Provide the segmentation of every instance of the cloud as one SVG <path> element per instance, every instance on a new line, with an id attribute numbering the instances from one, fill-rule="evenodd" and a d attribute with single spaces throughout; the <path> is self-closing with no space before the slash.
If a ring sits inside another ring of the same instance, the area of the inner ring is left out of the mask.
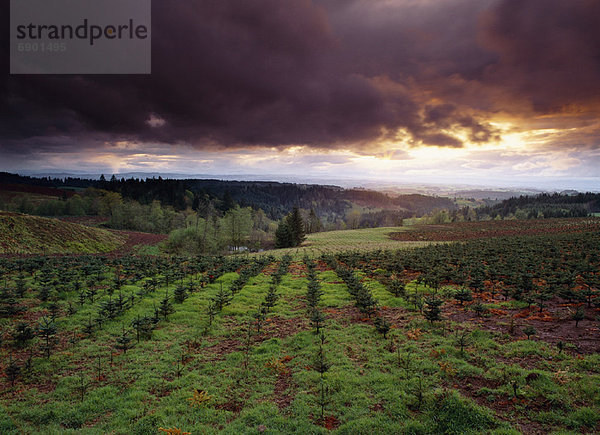
<path id="1" fill-rule="evenodd" d="M 513 97 L 527 100 L 536 113 L 552 113 L 591 110 L 597 111 L 600 107 L 599 99 L 600 93 L 600 28 L 597 23 L 600 18 L 600 3 L 586 0 L 574 0 L 567 2 L 560 0 L 502 0 L 482 17 L 481 39 L 486 48 L 498 54 L 499 60 L 487 66 L 483 79 L 484 83 L 501 88 L 511 93 Z"/>
<path id="2" fill-rule="evenodd" d="M 149 117 L 146 121 L 146 124 L 150 126 L 151 127 L 156 128 L 164 126 L 166 123 L 165 119 L 161 118 L 161 117 L 151 113 Z"/>
<path id="3" fill-rule="evenodd" d="M 235 0 L 153 1 L 153 60 L 151 76 L 3 76 L 0 85 L 0 152 L 38 153 L 51 150 L 96 152 L 105 143 L 124 141 L 140 144 L 188 144 L 200 150 L 303 146 L 321 151 L 346 149 L 376 155 L 396 142 L 416 147 L 462 148 L 466 145 L 500 142 L 503 134 L 491 121 L 501 118 L 530 129 L 543 122 L 564 129 L 559 140 L 547 139 L 557 149 L 567 142 L 571 148 L 597 147 L 599 134 L 593 123 L 600 113 L 600 27 L 600 3 L 586 0 L 449 0 L 445 2 L 416 0 L 379 1 L 361 0 L 259 0 L 239 2 Z M 8 72 L 7 41 L 2 40 L 1 68 Z M 568 129 L 585 124 L 585 130 L 576 133 Z"/>

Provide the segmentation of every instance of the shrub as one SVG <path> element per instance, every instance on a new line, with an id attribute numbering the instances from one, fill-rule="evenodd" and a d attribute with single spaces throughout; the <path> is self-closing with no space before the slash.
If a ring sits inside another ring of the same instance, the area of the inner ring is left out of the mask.
<path id="1" fill-rule="evenodd" d="M 579 429 L 586 428 L 592 431 L 600 421 L 600 415 L 592 409 L 588 407 L 581 407 L 570 415 L 571 419 L 571 423 L 567 424 L 571 427 Z"/>
<path id="2" fill-rule="evenodd" d="M 495 425 L 495 420 L 489 411 L 470 402 L 455 393 L 439 395 L 432 409 L 429 414 L 432 426 L 431 432 L 438 434 L 453 434 L 472 433 L 479 432 L 493 428 Z"/>

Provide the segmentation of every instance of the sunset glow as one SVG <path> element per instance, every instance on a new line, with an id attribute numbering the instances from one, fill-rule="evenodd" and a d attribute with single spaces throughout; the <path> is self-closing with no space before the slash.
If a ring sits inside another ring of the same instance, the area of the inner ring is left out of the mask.
<path id="1" fill-rule="evenodd" d="M 594 50 L 597 46 L 599 9 L 596 2 L 476 0 L 371 2 L 366 0 L 293 0 L 285 3 L 265 0 L 254 2 L 209 2 L 154 3 L 152 74 L 148 76 L 5 76 L 0 96 L 3 102 L 0 143 L 0 170 L 27 172 L 115 173 L 144 172 L 210 176 L 229 175 L 255 175 L 263 179 L 316 177 L 428 182 L 465 180 L 475 184 L 506 184 L 597 189 L 600 163 L 600 58 Z"/>

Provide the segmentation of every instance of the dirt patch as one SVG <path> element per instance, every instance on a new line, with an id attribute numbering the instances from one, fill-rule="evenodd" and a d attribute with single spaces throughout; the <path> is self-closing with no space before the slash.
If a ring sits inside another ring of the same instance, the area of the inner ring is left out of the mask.
<path id="1" fill-rule="evenodd" d="M 342 325 L 347 325 L 355 323 L 362 323 L 373 324 L 375 316 L 369 317 L 362 313 L 353 305 L 349 305 L 339 308 L 325 308 L 322 310 L 326 317 L 333 319 Z M 409 311 L 400 307 L 388 307 L 384 306 L 379 308 L 377 311 L 378 315 L 390 322 L 392 328 L 397 328 L 405 325 L 409 323 Z"/>
<path id="2" fill-rule="evenodd" d="M 232 399 L 228 401 L 217 405 L 216 404 L 215 408 L 218 409 L 231 412 L 235 414 L 239 414 L 245 405 L 242 402 Z"/>
<path id="3" fill-rule="evenodd" d="M 275 385 L 274 390 L 273 397 L 273 401 L 277 406 L 281 410 L 287 408 L 294 401 L 295 395 L 291 394 L 290 390 L 293 386 L 291 371 L 286 367 L 286 369 L 279 372 Z"/>
<path id="4" fill-rule="evenodd" d="M 223 360 L 225 356 L 231 353 L 243 350 L 245 343 L 246 332 L 245 325 L 239 324 L 234 317 L 229 316 L 224 319 L 224 325 L 226 328 L 234 331 L 234 336 L 229 338 L 209 337 L 206 340 L 214 344 L 202 350 L 203 353 L 210 355 L 210 359 L 214 361 Z M 251 345 L 253 346 L 272 338 L 276 338 L 283 339 L 294 335 L 301 331 L 309 329 L 308 321 L 304 318 L 294 318 L 286 319 L 274 316 L 266 319 L 260 334 L 254 333 L 251 339 Z"/>
<path id="5" fill-rule="evenodd" d="M 306 267 L 304 263 L 295 262 L 295 263 L 290 264 L 288 271 L 293 278 L 306 278 L 307 274 L 307 271 Z"/>
<path id="6" fill-rule="evenodd" d="M 341 424 L 338 418 L 332 415 L 329 415 L 322 418 L 320 416 L 315 418 L 314 419 L 315 424 L 316 424 L 323 427 L 328 430 L 335 430 Z"/>
<path id="7" fill-rule="evenodd" d="M 279 317 L 269 317 L 266 321 L 261 334 L 262 341 L 271 338 L 276 338 L 283 339 L 295 335 L 300 332 L 309 329 L 309 323 L 307 319 L 303 317 L 297 317 L 286 319 Z"/>
<path id="8" fill-rule="evenodd" d="M 262 270 L 262 274 L 266 276 L 270 276 L 274 275 L 277 270 L 279 266 L 279 262 L 275 262 L 268 265 Z"/>
<path id="9" fill-rule="evenodd" d="M 331 269 L 325 261 L 321 260 L 318 260 L 314 263 L 316 263 L 316 270 L 320 272 L 324 272 L 332 270 Z"/>
<path id="10" fill-rule="evenodd" d="M 571 218 L 567 219 L 547 219 L 513 220 L 470 222 L 458 222 L 442 225 L 428 225 L 418 226 L 408 231 L 390 233 L 389 237 L 394 240 L 403 241 L 459 241 L 500 237 L 528 235 L 540 235 L 600 231 L 600 219 L 590 218 Z"/>
<path id="11" fill-rule="evenodd" d="M 529 420 L 519 413 L 519 417 L 518 421 L 512 421 L 506 416 L 513 415 L 517 412 L 516 406 L 523 407 L 528 411 L 535 411 L 548 410 L 552 408 L 547 400 L 543 398 L 539 398 L 532 400 L 521 397 L 510 397 L 505 394 L 494 393 L 492 401 L 489 395 L 480 394 L 480 390 L 483 388 L 495 389 L 501 386 L 503 382 L 496 380 L 491 380 L 480 377 L 466 377 L 455 383 L 447 386 L 460 391 L 462 395 L 470 398 L 480 405 L 490 409 L 495 413 L 496 417 L 502 420 L 507 421 L 516 426 L 522 432 L 528 434 L 540 435 L 548 433 L 548 429 L 544 428 L 540 423 Z"/>
<path id="12" fill-rule="evenodd" d="M 586 318 L 576 327 L 574 321 L 570 319 L 570 315 L 580 304 L 568 304 L 564 301 L 557 298 L 547 303 L 545 308 L 540 312 L 539 308 L 534 306 L 524 309 L 513 309 L 509 308 L 491 309 L 487 315 L 480 316 L 468 307 L 477 302 L 499 302 L 499 299 L 493 300 L 486 292 L 480 296 L 478 294 L 473 302 L 462 306 L 455 301 L 450 301 L 443 307 L 443 314 L 444 318 L 460 323 L 467 322 L 483 329 L 500 333 L 510 333 L 511 318 L 514 325 L 513 330 L 513 336 L 517 339 L 522 339 L 527 337 L 522 331 L 525 326 L 533 326 L 537 333 L 531 338 L 555 345 L 560 341 L 570 344 L 580 353 L 585 354 L 596 353 L 600 351 L 600 337 L 598 323 L 596 319 L 600 314 L 600 308 L 586 308 Z"/>

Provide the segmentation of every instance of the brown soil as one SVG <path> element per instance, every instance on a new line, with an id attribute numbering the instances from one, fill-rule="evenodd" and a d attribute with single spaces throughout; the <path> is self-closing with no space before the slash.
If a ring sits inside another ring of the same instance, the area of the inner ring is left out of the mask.
<path id="1" fill-rule="evenodd" d="M 224 317 L 225 327 L 235 332 L 234 337 L 224 339 L 217 337 L 210 337 L 206 340 L 215 344 L 203 350 L 213 361 L 223 360 L 225 356 L 231 353 L 243 350 L 245 345 L 244 338 L 246 333 L 245 326 L 237 323 L 234 317 Z M 261 330 L 260 335 L 253 335 L 252 340 L 252 346 L 262 342 L 271 338 L 286 338 L 309 328 L 308 321 L 304 318 L 294 318 L 286 319 L 274 316 L 267 319 Z M 192 344 L 187 347 L 194 349 Z"/>
<path id="2" fill-rule="evenodd" d="M 287 368 L 286 370 L 280 371 L 278 375 L 277 380 L 275 384 L 273 396 L 273 400 L 280 410 L 288 407 L 294 401 L 295 395 L 291 394 L 290 388 L 293 386 L 292 379 L 291 371 Z"/>
<path id="3" fill-rule="evenodd" d="M 484 293 L 472 302 L 461 307 L 456 301 L 447 302 L 443 310 L 444 318 L 457 322 L 468 322 L 487 330 L 503 333 L 509 333 L 511 318 L 514 322 L 514 331 L 513 336 L 517 339 L 527 338 L 522 331 L 525 326 L 530 325 L 534 327 L 537 332 L 532 338 L 556 345 L 560 341 L 571 344 L 578 353 L 588 354 L 600 352 L 600 338 L 598 320 L 594 320 L 600 315 L 600 308 L 586 308 L 586 318 L 579 322 L 579 326 L 575 328 L 575 322 L 570 319 L 570 313 L 582 304 L 568 304 L 558 299 L 547 302 L 545 308 L 540 312 L 539 308 L 535 306 L 521 310 L 517 309 L 492 309 L 487 315 L 479 316 L 468 307 L 479 300 L 485 303 L 500 302 L 499 298 L 492 300 L 489 293 Z"/>
<path id="4" fill-rule="evenodd" d="M 117 249 L 109 253 L 112 256 L 117 256 L 131 254 L 136 246 L 153 246 L 167 239 L 168 235 L 162 234 L 146 233 L 129 231 L 113 230 L 109 230 L 115 233 L 126 236 L 127 239 L 123 245 Z"/>

